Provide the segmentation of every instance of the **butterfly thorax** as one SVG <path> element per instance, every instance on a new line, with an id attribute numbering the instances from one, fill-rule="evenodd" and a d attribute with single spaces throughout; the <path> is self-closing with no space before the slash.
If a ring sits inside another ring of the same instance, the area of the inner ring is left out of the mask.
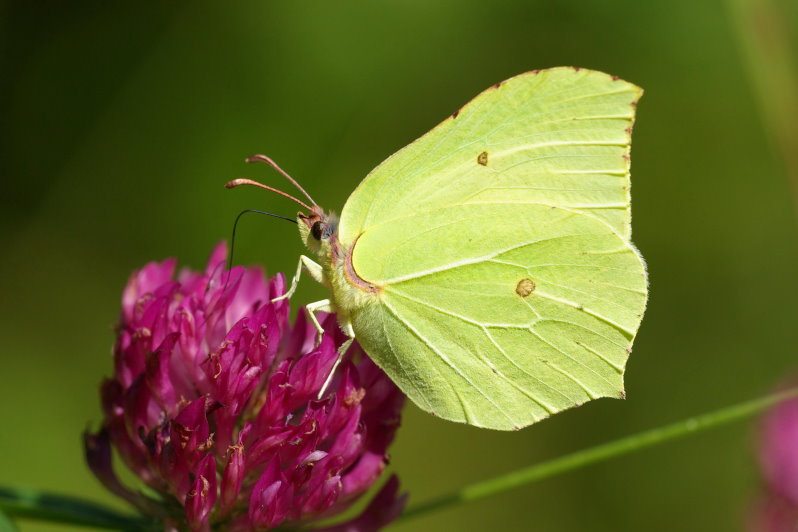
<path id="1" fill-rule="evenodd" d="M 317 256 L 318 262 L 322 268 L 322 282 L 331 292 L 331 301 L 339 320 L 347 321 L 352 313 L 374 301 L 379 295 L 379 288 L 360 277 L 354 269 L 352 262 L 352 254 L 356 241 L 348 245 L 340 241 L 338 230 L 338 217 L 333 212 L 325 213 L 315 205 L 309 216 L 300 213 L 298 217 L 300 235 L 307 248 Z"/>

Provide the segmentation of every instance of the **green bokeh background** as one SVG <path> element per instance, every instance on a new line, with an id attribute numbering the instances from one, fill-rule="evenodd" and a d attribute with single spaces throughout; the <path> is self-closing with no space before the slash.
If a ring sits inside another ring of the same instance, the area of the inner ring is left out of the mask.
<path id="1" fill-rule="evenodd" d="M 359 0 L 355 1 L 166 2 L 158 4 L 94 2 L 11 2 L 0 7 L 4 38 L 0 114 L 2 136 L 0 212 L 0 484 L 18 484 L 78 495 L 124 507 L 104 492 L 83 465 L 80 433 L 99 422 L 98 382 L 111 370 L 110 346 L 122 287 L 131 271 L 150 260 L 176 255 L 185 266 L 202 267 L 215 242 L 228 238 L 233 218 L 246 207 L 292 215 L 297 209 L 288 201 L 255 189 L 227 191 L 221 185 L 233 176 L 277 180 L 265 166 L 244 165 L 247 154 L 266 152 L 302 182 L 320 204 L 338 211 L 361 178 L 385 157 L 416 138 L 487 86 L 525 70 L 572 64 L 607 71 L 644 87 L 632 152 L 634 240 L 649 263 L 651 303 L 627 368 L 627 401 L 599 400 L 517 433 L 490 432 L 437 420 L 408 405 L 391 464 L 416 503 L 468 483 L 637 431 L 765 393 L 795 369 L 798 334 L 798 245 L 788 180 L 757 107 L 726 2 L 569 1 Z M 390 530 L 616 531 L 743 530 L 750 503 L 760 489 L 754 456 L 755 423 L 740 423 L 396 526 Z M 269 218 L 249 217 L 240 227 L 236 262 L 264 264 L 270 272 L 292 272 L 301 249 L 294 227 Z M 798 4 L 778 1 L 786 28 L 797 30 Z M 296 301 L 322 297 L 321 289 L 305 282 Z M 21 531 L 74 529 L 23 522 Z"/>

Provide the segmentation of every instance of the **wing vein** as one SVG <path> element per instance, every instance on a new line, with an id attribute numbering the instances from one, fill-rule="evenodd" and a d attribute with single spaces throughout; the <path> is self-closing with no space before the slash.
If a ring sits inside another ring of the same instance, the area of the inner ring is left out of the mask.
<path id="1" fill-rule="evenodd" d="M 514 245 L 480 257 L 465 259 L 419 272 L 417 272 L 378 282 L 382 285 L 396 284 L 410 280 L 458 268 L 458 267 L 490 261 L 503 254 L 526 246 L 530 246 L 545 242 L 574 237 L 585 236 L 590 236 L 587 234 L 571 234 L 567 235 L 562 235 Z"/>
<path id="2" fill-rule="evenodd" d="M 604 381 L 612 388 L 612 384 L 604 377 L 591 368 L 567 354 L 566 352 L 550 342 L 536 331 L 532 327 L 529 331 L 541 341 L 578 365 L 584 368 L 595 375 L 600 379 Z M 559 367 L 555 366 L 549 362 L 549 367 L 554 367 L 564 375 L 571 379 L 581 387 L 591 399 L 596 399 L 601 395 L 589 389 L 580 379 Z"/>
<path id="3" fill-rule="evenodd" d="M 634 332 L 619 324 L 613 320 L 601 314 L 575 302 L 547 294 L 541 290 L 537 290 L 535 293 L 539 296 L 557 302 L 570 306 L 578 310 L 580 310 L 610 325 L 617 329 L 626 335 L 632 337 L 634 336 Z"/>
<path id="4" fill-rule="evenodd" d="M 577 403 L 572 399 L 559 390 L 546 383 L 537 377 L 533 375 L 517 364 L 495 340 L 487 329 L 483 328 L 484 332 L 490 341 L 496 348 L 511 364 L 524 373 L 555 393 L 561 396 L 571 403 Z M 551 414 L 556 413 L 556 408 L 550 406 L 533 397 L 529 397 L 542 406 L 545 410 Z"/>
<path id="5" fill-rule="evenodd" d="M 508 413 L 497 404 L 479 387 L 473 382 L 437 348 L 423 335 L 414 327 L 401 317 L 393 307 L 388 302 L 384 300 L 385 307 L 393 314 L 396 319 L 400 321 L 421 341 L 458 375 L 481 395 L 501 413 L 505 417 L 514 425 L 519 425 Z M 472 416 L 467 409 L 464 413 L 467 417 Z"/>
<path id="6" fill-rule="evenodd" d="M 627 349 L 627 344 L 619 344 L 612 339 L 607 337 L 600 333 L 584 325 L 562 319 L 544 318 L 540 320 L 539 319 L 539 323 L 546 322 L 561 323 L 565 324 L 582 329 L 596 336 L 621 349 Z"/>
<path id="7" fill-rule="evenodd" d="M 539 279 L 547 284 L 558 287 L 585 295 L 593 299 L 605 302 L 617 307 L 622 310 L 626 310 L 625 306 L 620 304 L 613 300 L 607 299 L 576 288 L 564 285 L 539 276 L 535 276 Z M 624 289 L 634 293 L 641 293 L 640 291 L 632 289 Z M 615 288 L 621 288 L 620 286 Z"/>
<path id="8" fill-rule="evenodd" d="M 414 379 L 410 377 L 410 375 L 402 362 L 402 357 L 397 355 L 397 352 L 394 348 L 386 327 L 384 313 L 380 312 L 380 318 L 383 334 L 391 352 L 393 354 L 399 368 L 405 376 L 407 382 L 411 385 L 418 395 L 426 402 L 427 406 L 431 409 L 431 404 L 422 390 L 415 385 Z M 454 391 L 456 396 L 460 399 L 455 389 Z"/>

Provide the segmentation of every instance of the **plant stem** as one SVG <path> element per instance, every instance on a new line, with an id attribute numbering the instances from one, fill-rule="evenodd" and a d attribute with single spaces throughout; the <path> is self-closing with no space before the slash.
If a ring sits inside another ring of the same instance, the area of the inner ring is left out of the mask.
<path id="1" fill-rule="evenodd" d="M 491 479 L 466 486 L 457 491 L 423 502 L 408 509 L 399 519 L 404 520 L 420 516 L 443 508 L 492 496 L 560 474 L 692 434 L 704 430 L 746 418 L 762 411 L 774 404 L 786 399 L 798 396 L 798 387 L 789 390 L 724 408 L 713 412 L 689 418 L 675 423 L 636 434 L 506 474 Z"/>

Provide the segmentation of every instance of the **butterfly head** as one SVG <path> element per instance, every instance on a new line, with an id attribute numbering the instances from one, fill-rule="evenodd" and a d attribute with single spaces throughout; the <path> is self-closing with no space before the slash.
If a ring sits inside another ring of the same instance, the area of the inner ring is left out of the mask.
<path id="1" fill-rule="evenodd" d="M 336 214 L 332 212 L 326 213 L 318 206 L 314 205 L 308 215 L 301 212 L 298 215 L 298 225 L 302 241 L 310 251 L 321 257 L 328 257 L 333 256 L 338 247 L 337 235 L 338 225 L 338 218 Z"/>

